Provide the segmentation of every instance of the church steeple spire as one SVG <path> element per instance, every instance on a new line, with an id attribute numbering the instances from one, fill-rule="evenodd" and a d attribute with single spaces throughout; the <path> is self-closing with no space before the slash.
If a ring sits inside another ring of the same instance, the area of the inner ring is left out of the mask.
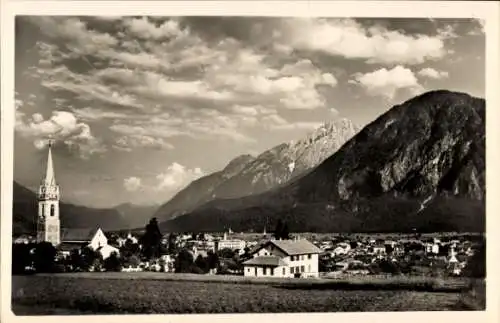
<path id="1" fill-rule="evenodd" d="M 51 149 L 52 145 L 52 140 L 49 140 L 48 145 L 48 158 L 47 160 L 46 171 L 43 185 L 49 186 L 56 185 L 55 176 L 53 165 Z"/>

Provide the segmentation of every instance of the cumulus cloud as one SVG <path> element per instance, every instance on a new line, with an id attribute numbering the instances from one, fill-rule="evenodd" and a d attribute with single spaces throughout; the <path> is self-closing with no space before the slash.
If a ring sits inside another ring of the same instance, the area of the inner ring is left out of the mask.
<path id="1" fill-rule="evenodd" d="M 449 73 L 445 71 L 441 71 L 431 68 L 423 68 L 417 73 L 419 76 L 434 79 L 438 79 L 447 78 L 449 75 Z"/>
<path id="2" fill-rule="evenodd" d="M 140 148 L 165 149 L 172 149 L 175 147 L 169 143 L 163 138 L 156 138 L 151 136 L 145 135 L 130 135 L 128 136 L 123 136 L 118 138 L 112 148 L 123 151 L 131 151 L 135 148 L 142 147 Z"/>
<path id="3" fill-rule="evenodd" d="M 48 37 L 36 45 L 41 61 L 29 70 L 32 76 L 38 78 L 42 86 L 65 98 L 71 96 L 78 101 L 74 108 L 69 108 L 78 119 L 91 124 L 100 120 L 111 120 L 112 147 L 119 150 L 130 151 L 137 147 L 172 149 L 169 138 L 177 136 L 187 136 L 197 139 L 228 139 L 241 143 L 255 142 L 247 130 L 256 127 L 308 128 L 309 124 L 293 125 L 283 117 L 290 110 L 328 109 L 326 94 L 338 85 L 341 75 L 318 60 L 319 54 L 361 60 L 367 63 L 397 66 L 357 76 L 351 81 L 363 87 L 372 95 L 382 95 L 392 98 L 400 87 L 416 91 L 421 88 L 412 72 L 402 66 L 406 64 L 418 64 L 446 56 L 445 40 L 454 37 L 454 27 L 442 28 L 432 35 L 406 33 L 377 25 L 366 26 L 353 19 L 334 19 L 298 18 L 237 20 L 247 26 L 237 30 L 226 24 L 226 33 L 231 30 L 231 37 L 215 35 L 217 24 L 210 24 L 214 29 L 196 27 L 192 19 L 184 18 L 103 16 L 91 18 L 65 17 L 27 17 Z M 59 110 L 68 102 L 55 102 Z M 219 19 L 223 24 L 232 19 Z"/>
<path id="4" fill-rule="evenodd" d="M 350 80 L 350 83 L 358 85 L 362 87 L 371 95 L 378 95 L 386 97 L 388 99 L 393 99 L 398 89 L 406 89 L 415 94 L 423 90 L 422 86 L 419 83 L 413 72 L 409 69 L 399 65 L 391 69 L 382 68 L 365 74 L 356 74 L 353 80 Z"/>
<path id="5" fill-rule="evenodd" d="M 165 38 L 178 37 L 182 35 L 185 31 L 181 30 L 178 21 L 172 19 L 164 21 L 160 26 L 157 26 L 144 16 L 140 18 L 130 18 L 124 20 L 124 24 L 135 36 L 140 37 L 146 39 L 151 39 L 160 40 Z"/>
<path id="6" fill-rule="evenodd" d="M 190 169 L 178 163 L 175 162 L 168 166 L 165 172 L 161 173 L 156 176 L 158 183 L 156 187 L 157 190 L 171 192 L 175 192 L 184 187 L 188 184 L 194 180 L 199 178 L 204 175 L 203 171 L 198 167 Z"/>
<path id="7" fill-rule="evenodd" d="M 77 149 L 83 158 L 96 153 L 103 153 L 105 149 L 100 141 L 94 137 L 88 124 L 78 121 L 73 113 L 66 111 L 53 111 L 52 115 L 49 119 L 45 119 L 40 113 L 36 113 L 27 119 L 24 113 L 17 113 L 15 129 L 17 133 L 23 137 L 33 140 L 33 143 L 37 149 L 43 149 L 46 145 L 49 138 L 54 139 L 56 143 L 61 143 L 72 149 Z"/>
<path id="8" fill-rule="evenodd" d="M 133 177 L 133 176 L 124 179 L 123 184 L 125 189 L 130 192 L 134 192 L 138 190 L 142 187 L 141 179 L 137 177 Z"/>
<path id="9" fill-rule="evenodd" d="M 438 34 L 433 36 L 425 35 L 408 35 L 395 30 L 389 30 L 380 26 L 366 27 L 351 19 L 329 19 L 295 18 L 283 20 L 274 35 L 274 41 L 282 45 L 302 50 L 319 51 L 330 55 L 365 60 L 369 63 L 390 64 L 418 64 L 430 59 L 440 59 L 446 54 L 444 40 L 449 34 Z"/>

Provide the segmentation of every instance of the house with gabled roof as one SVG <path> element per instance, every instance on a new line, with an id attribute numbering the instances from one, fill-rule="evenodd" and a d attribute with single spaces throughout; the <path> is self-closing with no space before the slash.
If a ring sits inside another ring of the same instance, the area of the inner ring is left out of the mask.
<path id="1" fill-rule="evenodd" d="M 297 239 L 295 240 L 270 240 L 262 244 L 257 248 L 252 251 L 251 258 L 243 263 L 244 269 L 244 276 L 263 277 L 319 277 L 319 272 L 318 267 L 319 255 L 322 251 L 312 243 L 304 239 Z"/>
<path id="2" fill-rule="evenodd" d="M 94 228 L 68 228 L 62 230 L 61 238 L 61 242 L 57 247 L 63 255 L 69 255 L 71 251 L 76 249 L 79 250 L 84 247 L 88 247 L 95 251 L 98 251 L 103 257 L 104 260 L 114 252 L 120 253 L 118 249 L 108 244 L 107 238 L 102 230 L 98 227 Z"/>

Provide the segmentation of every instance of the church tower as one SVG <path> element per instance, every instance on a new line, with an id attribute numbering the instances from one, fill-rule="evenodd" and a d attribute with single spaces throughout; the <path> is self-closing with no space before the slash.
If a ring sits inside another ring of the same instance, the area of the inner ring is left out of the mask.
<path id="1" fill-rule="evenodd" d="M 41 183 L 38 194 L 38 205 L 37 228 L 37 242 L 50 242 L 55 246 L 60 243 L 60 229 L 59 206 L 59 188 L 55 180 L 55 176 L 54 171 L 51 150 L 52 142 L 49 140 L 48 151 L 48 156 L 45 177 Z"/>

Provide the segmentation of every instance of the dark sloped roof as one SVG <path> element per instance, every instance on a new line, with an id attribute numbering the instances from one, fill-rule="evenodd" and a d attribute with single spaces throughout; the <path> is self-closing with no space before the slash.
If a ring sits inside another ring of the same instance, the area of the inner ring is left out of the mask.
<path id="1" fill-rule="evenodd" d="M 283 251 L 288 255 L 294 255 L 320 253 L 323 251 L 317 247 L 309 241 L 304 239 L 300 239 L 298 240 L 271 240 L 268 242 L 274 245 Z"/>
<path id="2" fill-rule="evenodd" d="M 275 256 L 259 256 L 246 261 L 242 264 L 249 266 L 253 265 L 260 266 L 258 265 L 265 266 L 284 266 L 286 265 L 284 261 L 279 257 Z"/>
<path id="3" fill-rule="evenodd" d="M 98 229 L 98 228 L 78 228 L 73 229 L 64 229 L 62 230 L 61 239 L 62 242 L 90 242 L 90 241 L 96 233 Z"/>
<path id="4" fill-rule="evenodd" d="M 63 242 L 57 246 L 57 249 L 61 251 L 70 251 L 75 249 L 79 249 L 88 244 L 84 242 L 84 243 L 79 242 L 77 243 Z"/>

